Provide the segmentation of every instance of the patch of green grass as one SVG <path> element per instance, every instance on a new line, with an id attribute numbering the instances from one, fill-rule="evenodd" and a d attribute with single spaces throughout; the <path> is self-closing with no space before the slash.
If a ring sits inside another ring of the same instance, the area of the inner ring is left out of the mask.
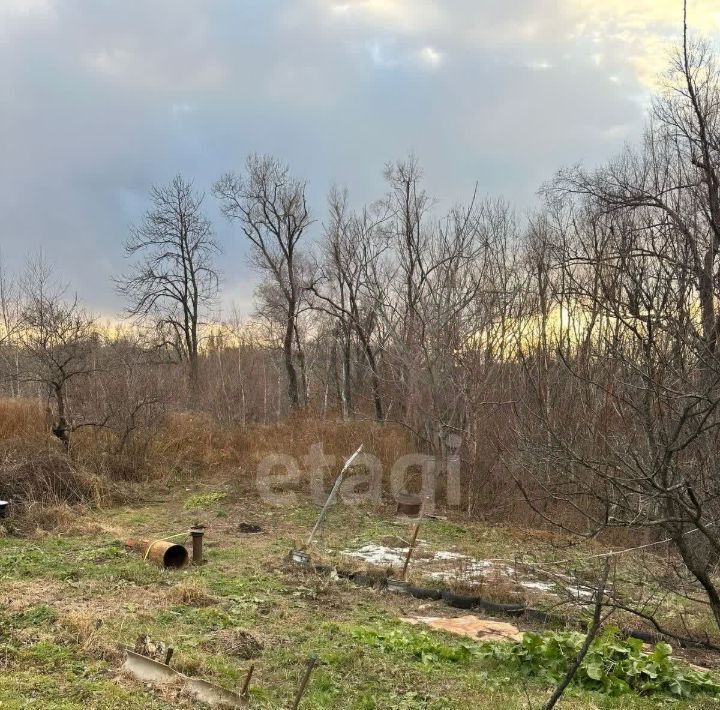
<path id="1" fill-rule="evenodd" d="M 227 493 L 217 492 L 211 492 L 213 493 L 191 495 L 184 503 L 182 507 L 186 510 L 201 509 L 206 509 L 212 507 L 213 504 L 227 497 Z"/>
<path id="2" fill-rule="evenodd" d="M 36 606 L 31 607 L 20 613 L 15 614 L 10 617 L 10 621 L 11 625 L 19 627 L 49 625 L 55 623 L 58 618 L 57 612 L 52 608 L 45 604 L 41 604 Z"/>
<path id="3" fill-rule="evenodd" d="M 32 707 L 54 710 L 137 710 L 169 710 L 171 706 L 161 701 L 150 692 L 130 687 L 125 689 L 111 678 L 111 670 L 105 663 L 82 657 L 79 649 L 60 645 L 49 641 L 40 641 L 22 650 L 11 672 L 0 672 L 0 708 L 11 710 Z"/>
<path id="4" fill-rule="evenodd" d="M 241 626 L 245 620 L 241 613 L 234 606 L 227 610 L 214 607 L 197 608 L 186 606 L 175 606 L 157 613 L 156 620 L 157 625 L 185 626 L 195 630 L 198 634 L 210 631 Z"/>
<path id="5" fill-rule="evenodd" d="M 412 630 L 404 627 L 385 629 L 360 627 L 353 630 L 353 636 L 361 642 L 375 647 L 386 653 L 403 655 L 427 665 L 435 663 L 450 663 L 467 662 L 479 656 L 481 650 L 478 645 L 458 642 L 448 643 L 436 637 L 429 632 Z"/>
<path id="6" fill-rule="evenodd" d="M 485 659 L 500 668 L 510 668 L 521 676 L 537 678 L 551 687 L 561 681 L 584 642 L 584 635 L 576 632 L 525 633 L 521 642 L 481 643 L 444 640 L 439 634 L 402 627 L 357 627 L 352 630 L 353 636 L 361 642 L 388 654 L 400 654 L 427 666 L 442 664 L 457 664 L 472 665 Z M 573 680 L 574 686 L 614 697 L 635 691 L 640 695 L 663 694 L 688 698 L 702 694 L 715 698 L 720 697 L 720 685 L 710 674 L 697 671 L 671 658 L 672 649 L 667 643 L 658 643 L 652 651 L 645 651 L 641 640 L 619 638 L 617 629 L 610 628 L 594 640 L 586 657 Z M 487 676 L 488 685 L 492 683 L 491 677 Z"/>

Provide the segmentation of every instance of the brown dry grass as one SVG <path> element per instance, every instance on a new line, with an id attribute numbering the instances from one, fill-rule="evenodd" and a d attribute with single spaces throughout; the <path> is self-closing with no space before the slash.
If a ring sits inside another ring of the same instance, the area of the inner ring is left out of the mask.
<path id="1" fill-rule="evenodd" d="M 157 435 L 150 454 L 160 467 L 176 472 L 199 470 L 212 471 L 235 469 L 251 473 L 263 457 L 272 452 L 296 457 L 300 463 L 309 452 L 311 446 L 321 444 L 326 455 L 349 456 L 362 442 L 366 451 L 378 457 L 388 470 L 396 458 L 413 451 L 412 443 L 406 431 L 399 427 L 379 425 L 371 421 L 346 421 L 322 418 L 309 413 L 296 414 L 281 423 L 266 426 L 256 425 L 247 428 L 221 426 L 206 415 L 190 413 L 178 413 L 169 417 Z"/>
<path id="2" fill-rule="evenodd" d="M 103 478 L 76 461 L 64 451 L 60 442 L 50 434 L 46 415 L 38 402 L 22 399 L 0 399 L 0 497 L 11 501 L 14 510 L 23 511 L 25 523 L 45 529 L 54 529 L 76 516 L 66 505 L 99 505 L 107 496 L 107 484 Z"/>
<path id="3" fill-rule="evenodd" d="M 46 416 L 39 401 L 27 399 L 16 399 L 0 398 L 0 441 L 19 439 L 27 440 L 37 438 L 43 438 L 47 430 L 47 421 Z"/>
<path id="4" fill-rule="evenodd" d="M 76 504 L 99 505 L 107 496 L 107 484 L 103 478 L 78 465 L 61 450 L 49 443 L 16 439 L 12 441 L 0 441 L 0 496 L 11 501 L 14 510 L 28 511 L 34 506 L 51 507 L 63 504 Z"/>
<path id="5" fill-rule="evenodd" d="M 101 629 L 103 623 L 102 619 L 83 610 L 73 610 L 64 614 L 59 618 L 59 623 L 69 641 L 77 645 L 86 653 L 96 659 L 117 662 L 123 654 L 117 645 L 111 643 L 104 638 Z"/>
<path id="6" fill-rule="evenodd" d="M 195 607 L 204 607 L 216 604 L 218 600 L 211 595 L 207 585 L 203 580 L 193 578 L 182 581 L 171 588 L 168 593 L 168 597 L 171 603 L 175 605 L 181 605 Z"/>
<path id="7" fill-rule="evenodd" d="M 333 479 L 345 458 L 362 443 L 366 451 L 381 460 L 386 476 L 398 457 L 413 451 L 412 439 L 404 429 L 388 425 L 381 426 L 371 421 L 345 421 L 317 416 L 311 412 L 296 414 L 280 424 L 247 427 L 222 425 L 207 415 L 187 412 L 171 413 L 151 427 L 136 431 L 120 448 L 118 435 L 106 429 L 87 427 L 73 433 L 69 453 L 50 432 L 47 416 L 39 402 L 22 399 L 0 399 L 0 497 L 12 500 L 15 510 L 32 511 L 35 526 L 42 529 L 59 529 L 63 524 L 62 517 L 73 517 L 61 508 L 62 504 L 95 506 L 132 495 L 133 485 L 156 481 L 190 481 L 199 475 L 208 480 L 218 475 L 240 482 L 252 480 L 259 462 L 268 454 L 275 453 L 295 457 L 301 470 L 307 469 L 303 462 L 313 446 L 320 446 L 325 454 L 336 457 L 336 467 L 326 475 Z M 47 515 L 39 511 L 53 508 Z"/>

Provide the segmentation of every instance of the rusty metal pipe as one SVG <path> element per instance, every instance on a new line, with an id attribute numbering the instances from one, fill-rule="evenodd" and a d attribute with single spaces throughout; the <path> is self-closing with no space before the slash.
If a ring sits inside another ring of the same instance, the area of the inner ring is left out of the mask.
<path id="1" fill-rule="evenodd" d="M 190 532 L 192 539 L 192 560 L 194 565 L 203 565 L 203 543 L 204 531 L 199 528 L 192 528 Z"/>
<path id="2" fill-rule="evenodd" d="M 167 569 L 176 569 L 184 567 L 187 563 L 189 557 L 187 549 L 182 545 L 162 540 L 145 540 L 129 539 L 124 542 L 125 547 L 140 552 L 144 557 Z"/>

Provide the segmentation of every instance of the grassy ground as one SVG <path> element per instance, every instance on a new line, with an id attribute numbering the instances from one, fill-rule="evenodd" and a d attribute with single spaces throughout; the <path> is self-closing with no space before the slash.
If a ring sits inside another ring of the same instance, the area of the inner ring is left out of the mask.
<path id="1" fill-rule="evenodd" d="M 86 513 L 61 521 L 60 532 L 29 537 L 0 536 L 0 708 L 156 708 L 193 707 L 189 700 L 144 687 L 119 673 L 123 647 L 132 647 L 144 633 L 175 648 L 173 665 L 179 670 L 237 689 L 250 662 L 257 664 L 250 696 L 252 708 L 287 708 L 307 657 L 316 653 L 322 662 L 313 674 L 303 708 L 340 709 L 538 708 L 548 696 L 552 686 L 526 679 L 506 667 L 481 658 L 424 663 L 409 653 L 389 652 L 362 640 L 361 629 L 409 629 L 398 618 L 412 614 L 452 616 L 448 607 L 365 588 L 300 570 L 284 561 L 289 549 L 306 535 L 318 511 L 309 503 L 291 508 L 269 507 L 233 484 L 154 492 L 155 503 Z M 428 549 L 454 550 L 481 557 L 516 557 L 519 549 L 538 559 L 578 553 L 560 549 L 548 534 L 471 525 L 457 521 L 431 520 L 424 525 L 421 536 Z M 317 547 L 327 559 L 338 559 L 338 550 L 408 533 L 388 511 L 338 507 L 332 510 Z M 178 571 L 161 571 L 122 547 L 124 537 L 159 537 L 181 532 L 198 522 L 206 524 L 206 566 Z M 566 708 L 720 708 L 712 698 L 678 701 L 668 696 L 640 697 L 630 694 L 615 698 L 571 689 L 560 705 Z M 227 640 L 237 628 L 249 632 L 264 646 L 254 661 Z M 261 534 L 239 533 L 240 522 L 260 524 Z M 462 643 L 456 638 L 430 632 L 451 647 Z"/>

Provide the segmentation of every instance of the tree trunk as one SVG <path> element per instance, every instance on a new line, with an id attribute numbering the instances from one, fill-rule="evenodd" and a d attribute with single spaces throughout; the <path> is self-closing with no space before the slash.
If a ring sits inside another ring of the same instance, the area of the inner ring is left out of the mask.
<path id="1" fill-rule="evenodd" d="M 686 566 L 691 573 L 698 581 L 705 591 L 717 627 L 720 629 L 720 594 L 710 575 L 707 571 L 708 565 L 706 560 L 701 559 L 701 554 L 697 542 L 693 543 L 688 535 L 681 533 L 675 536 L 674 542 Z"/>
<path id="2" fill-rule="evenodd" d="M 285 335 L 283 343 L 283 349 L 284 361 L 287 377 L 288 398 L 290 406 L 293 410 L 299 408 L 298 382 L 293 360 L 294 313 L 294 304 L 290 304 L 289 309 Z"/>
<path id="3" fill-rule="evenodd" d="M 53 434 L 62 441 L 66 452 L 69 448 L 70 434 L 66 416 L 65 397 L 64 388 L 63 384 L 56 384 L 53 387 L 58 409 L 58 416 L 56 424 L 53 427 Z"/>
<path id="4" fill-rule="evenodd" d="M 304 352 L 301 344 L 297 327 L 297 322 L 294 325 L 294 331 L 295 343 L 297 354 L 298 363 L 300 367 L 300 381 L 302 389 L 302 402 L 303 406 L 307 406 L 309 403 L 309 392 L 306 369 Z"/>
<path id="5" fill-rule="evenodd" d="M 380 382 L 377 370 L 377 365 L 376 360 L 369 343 L 364 344 L 366 358 L 371 371 L 371 383 L 376 420 L 382 424 L 384 421 L 384 410 L 381 397 L 380 388 Z"/>
<path id="6" fill-rule="evenodd" d="M 346 328 L 341 329 L 343 339 L 342 356 L 342 374 L 341 397 L 343 419 L 346 420 L 350 418 L 352 410 L 351 365 L 352 343 L 350 334 Z"/>

